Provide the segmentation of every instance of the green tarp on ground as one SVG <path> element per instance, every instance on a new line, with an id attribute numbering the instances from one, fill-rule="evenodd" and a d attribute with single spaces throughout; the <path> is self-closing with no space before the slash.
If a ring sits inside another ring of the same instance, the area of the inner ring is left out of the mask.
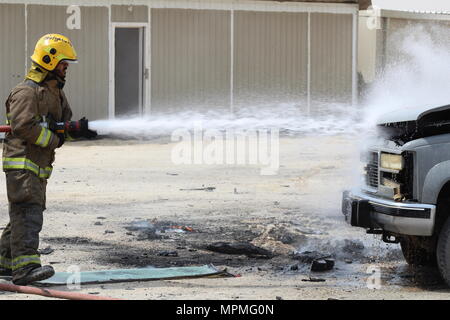
<path id="1" fill-rule="evenodd" d="M 34 283 L 36 284 L 45 285 L 64 285 L 74 283 L 79 280 L 81 284 L 90 284 L 105 283 L 122 282 L 169 279 L 191 278 L 213 276 L 224 276 L 231 275 L 224 271 L 220 271 L 212 265 L 203 265 L 205 266 L 189 267 L 178 267 L 160 268 L 150 267 L 134 269 L 120 269 L 112 270 L 90 271 L 80 272 L 79 274 L 64 272 L 56 272 L 54 276 L 46 280 Z"/>

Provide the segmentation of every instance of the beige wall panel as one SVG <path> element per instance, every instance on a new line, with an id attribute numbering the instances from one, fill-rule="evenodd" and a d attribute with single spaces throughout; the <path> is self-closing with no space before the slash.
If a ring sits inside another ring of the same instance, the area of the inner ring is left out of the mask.
<path id="1" fill-rule="evenodd" d="M 78 64 L 71 64 L 69 68 L 65 90 L 74 113 L 74 119 L 84 116 L 91 120 L 105 118 L 108 114 L 108 85 L 109 61 L 108 28 L 108 9 L 104 7 L 81 7 L 81 30 L 67 30 L 66 21 L 69 16 L 66 12 L 67 7 L 61 6 L 28 5 L 28 57 L 32 54 L 36 41 L 43 35 L 47 33 L 60 33 L 70 38 L 77 52 L 79 60 Z"/>
<path id="2" fill-rule="evenodd" d="M 367 26 L 368 18 L 359 16 L 358 43 L 358 64 L 357 69 L 358 73 L 362 76 L 362 80 L 366 83 L 370 83 L 374 81 L 376 73 L 376 54 L 377 50 L 376 45 L 377 41 L 377 29 L 371 29 Z"/>
<path id="3" fill-rule="evenodd" d="M 352 15 L 347 14 L 311 13 L 311 98 L 313 102 L 330 101 L 344 103 L 351 103 L 352 97 Z"/>
<path id="4" fill-rule="evenodd" d="M 117 5 L 111 5 L 111 22 L 148 22 L 148 6 L 139 6 Z"/>
<path id="5" fill-rule="evenodd" d="M 230 78 L 230 13 L 225 11 L 208 10 L 159 9 L 151 9 L 151 28 L 152 32 L 151 43 L 151 104 L 152 112 L 166 111 L 183 108 L 190 109 L 201 109 L 205 108 L 216 109 L 221 107 L 228 108 L 229 104 Z"/>
<path id="6" fill-rule="evenodd" d="M 307 90 L 307 28 L 308 20 L 307 13 L 283 13 L 235 11 L 234 16 L 234 103 L 236 107 L 250 103 L 270 103 L 294 101 L 302 103 L 306 102 Z"/>
<path id="7" fill-rule="evenodd" d="M 0 4 L 0 37 L 2 44 L 0 47 L 0 101 L 1 105 L 0 116 L 0 124 L 5 124 L 5 110 L 4 103 L 13 87 L 23 80 L 25 71 L 25 5 Z"/>

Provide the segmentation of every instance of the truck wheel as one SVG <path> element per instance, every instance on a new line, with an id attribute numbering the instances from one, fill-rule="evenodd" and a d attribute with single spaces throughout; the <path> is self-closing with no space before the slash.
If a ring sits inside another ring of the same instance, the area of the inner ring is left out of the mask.
<path id="1" fill-rule="evenodd" d="M 436 266 L 436 254 L 435 247 L 431 238 L 427 238 L 414 236 L 401 237 L 400 244 L 403 255 L 407 263 L 411 265 L 430 266 Z"/>
<path id="2" fill-rule="evenodd" d="M 442 277 L 450 287 L 450 218 L 448 218 L 443 226 L 439 235 L 437 247 L 437 261 L 439 270 Z"/>

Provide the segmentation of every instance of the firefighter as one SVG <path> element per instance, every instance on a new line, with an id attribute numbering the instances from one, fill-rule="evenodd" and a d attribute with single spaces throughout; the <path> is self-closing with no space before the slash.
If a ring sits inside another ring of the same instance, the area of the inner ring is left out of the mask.
<path id="1" fill-rule="evenodd" d="M 24 285 L 46 279 L 55 274 L 52 266 L 42 266 L 38 251 L 39 236 L 43 223 L 43 213 L 45 209 L 47 180 L 51 174 L 56 148 L 60 148 L 68 137 L 68 133 L 52 132 L 48 124 L 52 121 L 69 121 L 73 114 L 63 91 L 68 63 L 77 61 L 77 54 L 69 39 L 59 34 L 47 34 L 38 41 L 31 59 L 32 65 L 24 81 L 12 90 L 6 102 L 7 122 L 11 127 L 11 132 L 6 134 L 3 145 L 3 169 L 6 175 L 7 195 L 9 203 L 9 221 L 0 238 L 0 276 L 12 276 L 13 284 Z M 80 122 L 82 128 L 78 135 L 90 138 L 97 134 L 87 128 L 87 120 L 83 118 Z"/>

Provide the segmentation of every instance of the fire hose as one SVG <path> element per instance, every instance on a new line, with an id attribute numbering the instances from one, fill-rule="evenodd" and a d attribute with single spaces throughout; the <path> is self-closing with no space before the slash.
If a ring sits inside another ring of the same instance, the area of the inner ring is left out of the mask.
<path id="1" fill-rule="evenodd" d="M 6 133 L 11 131 L 11 127 L 8 125 L 1 125 L 0 128 L 0 132 L 2 132 Z"/>
<path id="2" fill-rule="evenodd" d="M 87 138 L 93 138 L 97 136 L 97 132 L 90 129 L 88 125 L 88 119 L 83 118 L 78 121 L 72 121 L 60 122 L 52 121 L 51 119 L 47 119 L 47 121 L 41 122 L 40 126 L 47 128 L 53 132 L 59 134 L 63 134 L 67 132 L 72 133 L 73 137 L 75 138 L 83 136 Z M 11 125 L 0 125 L 0 132 L 7 133 L 12 131 Z"/>
<path id="3" fill-rule="evenodd" d="M 112 298 L 108 297 L 96 296 L 90 294 L 86 294 L 75 292 L 69 292 L 53 290 L 27 286 L 20 286 L 12 284 L 0 283 L 0 291 L 7 291 L 26 294 L 31 294 L 54 298 L 74 300 L 119 300 L 121 299 Z"/>
<path id="4" fill-rule="evenodd" d="M 81 127 L 81 121 L 69 121 L 65 122 L 54 122 L 54 123 L 50 125 L 47 122 L 43 122 L 39 124 L 42 126 L 48 128 L 57 133 L 72 132 L 80 131 Z M 1 125 L 0 128 L 0 132 L 11 132 L 11 126 L 9 125 Z"/>

